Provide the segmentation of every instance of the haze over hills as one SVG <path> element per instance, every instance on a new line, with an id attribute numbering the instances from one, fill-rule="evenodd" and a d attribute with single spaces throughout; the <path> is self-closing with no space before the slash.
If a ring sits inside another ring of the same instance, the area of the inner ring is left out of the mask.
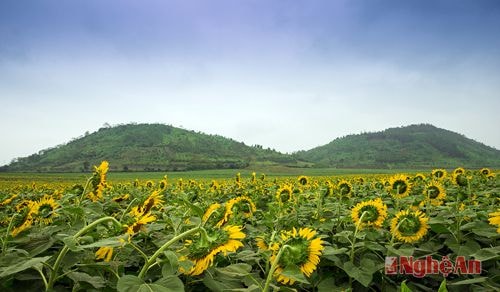
<path id="1" fill-rule="evenodd" d="M 129 124 L 110 127 L 104 127 L 93 133 L 82 136 L 63 145 L 41 151 L 27 157 L 17 159 L 8 165 L 0 167 L 0 171 L 39 172 L 72 172 L 89 171 L 102 160 L 109 160 L 112 171 L 176 171 L 205 169 L 244 168 L 255 165 L 266 166 L 360 168 L 395 168 L 472 167 L 500 167 L 500 151 L 453 132 L 425 124 L 388 129 L 380 132 L 357 134 L 335 139 L 328 144 L 305 151 L 299 151 L 290 155 L 257 145 L 249 146 L 237 141 L 217 135 L 209 135 L 161 124 Z"/>
<path id="2" fill-rule="evenodd" d="M 421 124 L 397 128 L 390 128 L 380 132 L 351 135 L 336 139 L 326 145 L 320 146 L 310 150 L 297 152 L 294 157 L 312 162 L 318 167 L 359 168 L 415 168 L 438 167 L 448 167 L 452 168 L 460 166 L 473 167 L 500 167 L 500 151 L 468 138 L 460 134 L 443 129 L 427 124 Z"/>

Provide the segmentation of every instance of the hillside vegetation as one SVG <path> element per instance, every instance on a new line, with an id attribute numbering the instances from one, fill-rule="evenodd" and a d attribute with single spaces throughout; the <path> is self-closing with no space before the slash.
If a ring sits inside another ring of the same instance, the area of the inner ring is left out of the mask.
<path id="1" fill-rule="evenodd" d="M 425 124 L 388 129 L 381 132 L 352 135 L 336 139 L 326 145 L 288 155 L 258 145 L 252 146 L 231 139 L 216 135 L 209 135 L 161 124 L 130 124 L 102 128 L 95 132 L 75 139 L 63 145 L 41 151 L 28 157 L 19 158 L 7 166 L 0 167 L 0 171 L 25 172 L 73 172 L 88 171 L 102 160 L 108 160 L 113 171 L 176 171 L 218 169 L 242 169 L 250 167 L 254 169 L 272 169 L 306 167 L 350 168 L 407 169 L 443 167 L 453 168 L 458 166 L 469 167 L 500 167 L 500 151 L 453 132 Z"/>
<path id="2" fill-rule="evenodd" d="M 381 132 L 352 135 L 336 139 L 326 145 L 306 151 L 300 151 L 295 154 L 296 158 L 313 162 L 320 167 L 357 168 L 401 168 L 450 167 L 464 166 L 469 167 L 498 167 L 500 163 L 500 151 L 470 139 L 462 135 L 427 124 L 421 124 L 397 128 L 391 128 Z"/>
<path id="3" fill-rule="evenodd" d="M 131 124 L 100 129 L 96 132 L 74 140 L 64 145 L 42 151 L 24 158 L 20 158 L 3 169 L 9 171 L 73 172 L 88 171 L 92 165 L 96 165 L 102 160 L 108 160 L 113 171 L 181 171 L 185 170 L 243 168 L 255 162 L 271 164 L 295 164 L 294 158 L 269 149 L 264 149 L 260 146 L 248 146 L 241 142 L 215 135 L 209 135 L 160 124 Z"/>

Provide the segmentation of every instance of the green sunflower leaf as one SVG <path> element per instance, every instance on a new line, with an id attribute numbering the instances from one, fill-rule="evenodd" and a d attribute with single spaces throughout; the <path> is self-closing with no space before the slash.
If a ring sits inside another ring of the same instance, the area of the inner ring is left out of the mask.
<path id="1" fill-rule="evenodd" d="M 17 263 L 9 266 L 1 270 L 0 277 L 1 278 L 23 271 L 27 269 L 32 268 L 44 262 L 45 262 L 51 258 L 51 256 L 46 256 L 44 257 L 39 257 L 27 259 L 25 260 L 19 259 Z"/>

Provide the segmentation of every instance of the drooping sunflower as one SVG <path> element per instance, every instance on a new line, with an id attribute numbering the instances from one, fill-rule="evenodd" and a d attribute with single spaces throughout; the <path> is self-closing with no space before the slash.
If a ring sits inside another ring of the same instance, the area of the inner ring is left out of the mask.
<path id="1" fill-rule="evenodd" d="M 36 221 L 40 222 L 45 225 L 52 223 L 54 218 L 59 215 L 55 212 L 59 205 L 52 197 L 48 195 L 44 195 L 39 201 L 34 203 L 32 207 L 35 217 Z"/>
<path id="2" fill-rule="evenodd" d="M 211 224 L 214 226 L 220 227 L 226 223 L 224 206 L 218 203 L 212 203 L 207 209 L 204 214 L 201 220 L 205 223 Z"/>
<path id="3" fill-rule="evenodd" d="M 418 173 L 413 177 L 413 181 L 417 182 L 421 182 L 425 181 L 426 178 L 424 174 L 420 173 Z"/>
<path id="4" fill-rule="evenodd" d="M 225 221 L 227 222 L 231 216 L 235 213 L 242 213 L 245 218 L 247 218 L 251 217 L 256 210 L 256 206 L 250 198 L 246 196 L 239 196 L 241 197 L 234 198 L 228 201 L 225 206 L 226 207 L 226 211 L 224 217 Z"/>
<path id="5" fill-rule="evenodd" d="M 100 165 L 98 167 L 94 165 L 94 171 L 93 176 L 91 179 L 92 190 L 91 191 L 88 195 L 91 200 L 95 202 L 96 201 L 100 200 L 103 196 L 103 192 L 107 186 L 106 176 L 109 169 L 109 163 L 106 161 L 102 161 Z"/>
<path id="6" fill-rule="evenodd" d="M 304 186 L 308 184 L 309 180 L 307 176 L 302 176 L 304 175 L 300 176 L 299 175 L 298 179 L 297 179 L 300 184 Z"/>
<path id="7" fill-rule="evenodd" d="M 434 182 L 429 183 L 424 189 L 423 193 L 427 201 L 428 199 L 432 205 L 436 205 L 437 206 L 442 204 L 444 199 L 446 198 L 446 192 L 442 185 L 439 183 L 434 181 Z"/>
<path id="8" fill-rule="evenodd" d="M 144 213 L 146 213 L 150 211 L 154 208 L 159 208 L 163 202 L 163 200 L 161 197 L 160 192 L 159 190 L 155 190 L 148 196 L 142 204 L 141 206 L 143 214 Z"/>
<path id="9" fill-rule="evenodd" d="M 11 233 L 12 237 L 16 237 L 20 233 L 25 230 L 31 227 L 33 222 L 33 208 L 34 202 L 25 200 L 15 206 L 17 213 L 13 216 L 12 222 Z"/>
<path id="10" fill-rule="evenodd" d="M 168 185 L 168 182 L 166 178 L 165 178 L 161 180 L 160 181 L 158 184 L 158 189 L 161 191 L 167 190 L 166 189 Z"/>
<path id="11" fill-rule="evenodd" d="M 145 183 L 145 187 L 148 188 L 152 188 L 156 185 L 155 184 L 152 180 L 147 180 Z"/>
<path id="12" fill-rule="evenodd" d="M 492 171 L 488 168 L 481 168 L 483 169 L 479 169 L 481 170 L 479 171 L 481 175 L 486 176 L 490 174 L 491 172 Z"/>
<path id="13" fill-rule="evenodd" d="M 406 175 L 398 174 L 399 175 L 392 176 L 389 181 L 389 191 L 393 197 L 399 199 L 408 196 L 411 190 L 411 186 Z"/>
<path id="14" fill-rule="evenodd" d="M 391 232 L 395 238 L 403 242 L 407 243 L 411 243 L 416 242 L 423 238 L 427 233 L 429 227 L 427 223 L 429 219 L 425 215 L 424 213 L 419 210 L 415 211 L 406 210 L 402 210 L 395 215 L 391 222 Z"/>
<path id="15" fill-rule="evenodd" d="M 341 196 L 344 197 L 350 196 L 352 193 L 352 184 L 349 182 L 345 180 L 341 180 L 337 185 L 337 187 Z"/>
<path id="16" fill-rule="evenodd" d="M 500 233 L 500 209 L 498 209 L 497 212 L 490 213 L 489 216 L 489 223 L 492 225 L 496 225 L 498 226 L 497 233 Z"/>
<path id="17" fill-rule="evenodd" d="M 178 261 L 188 261 L 192 263 L 192 266 L 188 271 L 181 267 L 178 269 L 185 274 L 195 276 L 201 274 L 213 264 L 215 256 L 221 253 L 226 256 L 228 252 L 236 252 L 241 247 L 243 247 L 241 240 L 247 236 L 241 231 L 241 226 L 236 226 L 228 225 L 221 229 L 217 228 L 213 229 L 207 229 L 207 236 L 199 236 L 193 240 L 187 240 L 185 244 L 189 252 L 186 256 L 181 256 Z"/>
<path id="18" fill-rule="evenodd" d="M 433 169 L 431 173 L 431 175 L 433 179 L 442 180 L 447 176 L 447 171 L 444 169 Z"/>
<path id="19" fill-rule="evenodd" d="M 465 169 L 462 167 L 456 167 L 458 168 L 454 169 L 453 174 L 465 174 Z"/>
<path id="20" fill-rule="evenodd" d="M 276 198 L 279 203 L 280 204 L 281 204 L 285 202 L 289 202 L 293 200 L 293 190 L 291 185 L 285 184 L 278 189 L 276 193 Z"/>
<path id="21" fill-rule="evenodd" d="M 127 200 L 131 197 L 130 196 L 129 194 L 123 194 L 125 195 L 116 196 L 112 198 L 112 202 L 113 201 L 117 203 Z"/>
<path id="22" fill-rule="evenodd" d="M 97 260 L 102 259 L 106 262 L 107 262 L 111 261 L 113 254 L 114 249 L 113 247 L 109 247 L 103 246 L 104 247 L 100 247 L 95 253 L 95 256 Z"/>
<path id="23" fill-rule="evenodd" d="M 303 274 L 307 277 L 310 277 L 317 267 L 320 261 L 320 257 L 324 248 L 321 238 L 316 237 L 316 231 L 309 228 L 301 228 L 297 231 L 294 227 L 291 231 L 286 231 L 281 234 L 282 248 L 288 247 L 283 252 L 278 262 L 274 275 L 279 283 L 294 285 L 295 280 L 282 273 L 286 267 L 298 267 Z M 270 258 L 270 263 L 274 262 L 279 252 L 279 248 L 275 248 L 273 254 Z"/>
<path id="24" fill-rule="evenodd" d="M 467 185 L 469 181 L 468 177 L 465 174 L 465 173 L 454 172 L 452 176 L 452 182 L 456 185 L 464 187 L 467 186 Z"/>
<path id="25" fill-rule="evenodd" d="M 352 219 L 355 224 L 359 224 L 360 229 L 371 226 L 378 228 L 381 228 L 387 216 L 387 205 L 384 204 L 380 198 L 378 198 L 373 200 L 361 202 L 359 203 L 352 209 L 351 214 Z M 362 215 L 364 217 L 361 219 Z"/>
<path id="26" fill-rule="evenodd" d="M 3 199 L 0 203 L 0 207 L 8 205 L 19 195 L 16 194 L 14 194 L 8 197 L 3 198 Z"/>
<path id="27" fill-rule="evenodd" d="M 146 213 L 142 211 L 142 209 L 137 206 L 133 207 L 129 213 L 133 218 L 133 220 L 131 224 L 125 226 L 127 227 L 126 234 L 130 235 L 129 236 L 129 239 L 144 228 L 145 225 L 156 220 L 156 217 L 149 212 Z"/>

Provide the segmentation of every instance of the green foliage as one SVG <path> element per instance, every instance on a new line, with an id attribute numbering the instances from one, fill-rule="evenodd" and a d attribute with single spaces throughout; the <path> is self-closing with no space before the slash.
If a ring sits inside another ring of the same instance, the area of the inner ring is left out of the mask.
<path id="1" fill-rule="evenodd" d="M 1 169 L 4 171 L 55 172 L 84 172 L 91 171 L 90 165 L 96 165 L 103 160 L 108 160 L 112 166 L 112 171 L 180 171 L 210 169 L 231 169 L 244 168 L 255 162 L 275 164 L 296 164 L 295 160 L 289 156 L 257 145 L 253 147 L 244 144 L 218 135 L 209 135 L 161 124 L 129 124 L 108 128 L 101 128 L 96 132 L 74 140 L 64 145 L 44 150 L 30 156 L 20 159 Z"/>
<path id="2" fill-rule="evenodd" d="M 316 163 L 317 166 L 326 167 L 349 168 L 417 168 L 440 167 L 447 168 L 459 165 L 466 167 L 500 167 L 500 151 L 465 137 L 462 135 L 426 124 L 397 128 L 392 128 L 381 132 L 352 135 L 336 139 L 328 144 L 306 151 L 301 151 L 295 154 L 296 158 Z"/>

